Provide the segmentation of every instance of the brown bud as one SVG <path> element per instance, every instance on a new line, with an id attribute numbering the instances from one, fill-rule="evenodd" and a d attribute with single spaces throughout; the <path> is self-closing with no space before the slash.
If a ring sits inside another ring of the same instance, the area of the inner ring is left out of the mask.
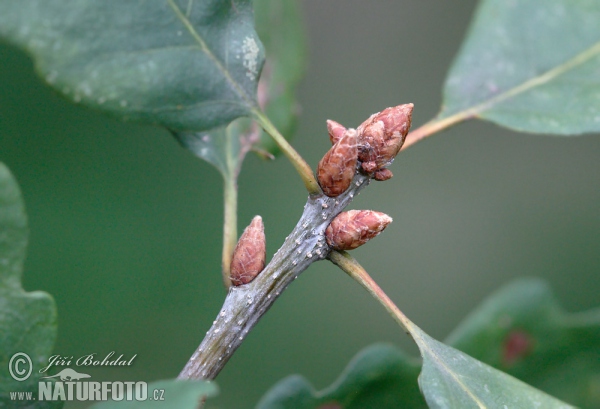
<path id="1" fill-rule="evenodd" d="M 392 178 L 393 174 L 390 170 L 386 168 L 384 168 L 377 170 L 374 174 L 374 179 L 378 181 L 384 181 Z"/>
<path id="2" fill-rule="evenodd" d="M 406 104 L 388 108 L 379 113 L 373 115 L 361 124 L 357 129 L 359 136 L 359 158 L 363 163 L 363 168 L 366 172 L 370 173 L 374 170 L 380 169 L 388 165 L 393 160 L 400 150 L 408 133 L 411 123 L 411 117 L 413 108 L 413 104 Z"/>
<path id="3" fill-rule="evenodd" d="M 263 222 L 261 216 L 255 216 L 250 224 L 244 231 L 240 238 L 234 251 L 230 268 L 230 278 L 233 285 L 236 286 L 249 283 L 264 269 L 266 257 L 266 242 Z"/>
<path id="4" fill-rule="evenodd" d="M 325 233 L 328 244 L 335 249 L 340 250 L 350 250 L 358 247 L 375 237 L 387 227 L 392 222 L 392 218 L 383 213 L 369 210 L 351 210 L 341 213 L 335 217 L 327 228 Z"/>
<path id="5" fill-rule="evenodd" d="M 333 145 L 339 141 L 342 137 L 343 136 L 346 129 L 344 126 L 332 120 L 327 120 L 327 127 L 331 143 Z"/>
<path id="6" fill-rule="evenodd" d="M 325 195 L 331 197 L 335 197 L 347 190 L 351 183 L 355 173 L 358 153 L 358 147 L 357 132 L 353 129 L 348 129 L 338 142 L 333 145 L 320 161 L 317 168 L 317 179 Z"/>

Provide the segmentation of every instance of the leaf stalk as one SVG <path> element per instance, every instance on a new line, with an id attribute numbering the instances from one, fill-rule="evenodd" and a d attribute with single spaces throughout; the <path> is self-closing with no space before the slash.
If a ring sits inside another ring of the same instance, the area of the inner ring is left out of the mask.
<path id="1" fill-rule="evenodd" d="M 390 315 L 403 329 L 409 335 L 413 335 L 415 325 L 409 320 L 366 271 L 358 262 L 357 260 L 345 251 L 332 251 L 329 255 L 329 259 L 371 294 L 384 308 Z"/>
<path id="2" fill-rule="evenodd" d="M 231 287 L 230 268 L 232 255 L 237 242 L 237 204 L 238 196 L 236 176 L 231 174 L 224 178 L 224 212 L 223 235 L 222 264 L 222 269 L 223 281 L 226 288 Z"/>
<path id="3" fill-rule="evenodd" d="M 256 107 L 252 112 L 255 119 L 259 124 L 273 139 L 284 154 L 292 164 L 299 174 L 309 194 L 314 195 L 320 194 L 321 190 L 314 176 L 313 171 L 303 158 L 299 154 L 280 133 L 267 116 Z"/>

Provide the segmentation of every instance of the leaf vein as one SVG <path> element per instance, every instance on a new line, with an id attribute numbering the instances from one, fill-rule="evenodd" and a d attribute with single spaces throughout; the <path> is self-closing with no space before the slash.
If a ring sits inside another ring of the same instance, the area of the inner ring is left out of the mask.
<path id="1" fill-rule="evenodd" d="M 174 0 L 167 0 L 172 9 L 188 31 L 198 43 L 201 49 L 219 70 L 242 100 L 244 100 L 249 107 L 253 107 L 256 105 L 251 97 L 249 97 L 243 89 L 231 76 L 225 67 L 208 46 L 202 37 L 194 27 L 188 18 L 184 15 L 179 7 L 175 4 Z"/>
<path id="2" fill-rule="evenodd" d="M 445 363 L 441 357 L 435 353 L 435 351 L 431 348 L 429 344 L 429 340 L 424 339 L 421 333 L 416 331 L 411 334 L 420 339 L 421 342 L 418 343 L 422 349 L 426 350 L 429 354 L 436 362 L 439 366 L 445 370 L 450 376 L 481 409 L 485 409 L 486 407 L 471 391 Z"/>
<path id="3" fill-rule="evenodd" d="M 510 89 L 476 105 L 458 112 L 449 116 L 434 120 L 427 125 L 427 132 L 432 133 L 467 119 L 481 116 L 484 112 L 498 104 L 534 88 L 543 85 L 560 76 L 586 63 L 600 54 L 600 41 L 570 59 L 538 76 L 532 78 Z"/>

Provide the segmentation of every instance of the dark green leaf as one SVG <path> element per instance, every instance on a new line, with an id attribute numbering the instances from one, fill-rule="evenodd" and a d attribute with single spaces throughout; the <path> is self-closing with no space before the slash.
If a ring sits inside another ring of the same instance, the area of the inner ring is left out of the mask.
<path id="1" fill-rule="evenodd" d="M 266 49 L 266 60 L 259 86 L 259 99 L 264 111 L 285 138 L 290 138 L 295 130 L 299 109 L 296 99 L 296 89 L 304 74 L 307 54 L 304 27 L 301 17 L 301 11 L 297 0 L 254 0 L 256 29 Z M 273 140 L 263 132 L 259 147 L 275 154 L 279 151 Z"/>
<path id="2" fill-rule="evenodd" d="M 93 406 L 93 409 L 154 409 L 158 408 L 179 409 L 195 409 L 199 408 L 199 403 L 207 397 L 215 396 L 218 392 L 217 385 L 213 382 L 194 380 L 179 380 L 176 379 L 153 382 L 148 385 L 148 396 L 153 397 L 153 391 L 158 390 L 163 390 L 156 396 L 162 396 L 165 400 L 125 401 L 112 401 L 100 403 Z"/>
<path id="3" fill-rule="evenodd" d="M 256 29 L 265 47 L 267 58 L 260 79 L 258 91 L 259 102 L 266 114 L 282 134 L 288 139 L 294 131 L 299 110 L 296 100 L 296 88 L 304 72 L 306 56 L 306 45 L 299 7 L 296 0 L 254 0 Z M 257 127 L 241 119 L 226 127 L 221 127 L 204 132 L 176 132 L 175 136 L 181 143 L 197 155 L 215 166 L 225 176 L 238 172 L 245 155 L 252 146 L 273 154 L 279 153 L 277 146 L 271 137 Z"/>
<path id="4" fill-rule="evenodd" d="M 38 291 L 27 293 L 20 287 L 28 235 L 27 220 L 20 192 L 16 182 L 5 165 L 0 162 L 0 377 L 0 407 L 23 408 L 56 408 L 62 406 L 62 402 L 11 401 L 10 392 L 24 391 L 33 392 L 33 396 L 37 398 L 37 386 L 38 372 L 47 362 L 56 338 L 56 308 L 51 295 Z M 26 377 L 30 366 L 23 354 L 12 359 L 18 353 L 26 354 L 31 361 L 31 375 Z M 19 377 L 24 377 L 22 381 L 15 380 L 11 372 Z M 23 362 L 17 362 L 22 356 Z"/>
<path id="5" fill-rule="evenodd" d="M 258 90 L 259 102 L 267 115 L 282 134 L 289 139 L 295 128 L 298 110 L 295 97 L 296 87 L 304 71 L 304 62 L 306 58 L 306 51 L 303 27 L 299 18 L 299 8 L 296 0 L 254 0 L 256 29 L 266 49 L 267 57 L 261 76 Z M 255 147 L 274 154 L 279 151 L 271 137 L 247 121 L 240 119 L 226 127 L 222 127 L 203 132 L 176 132 L 175 136 L 181 143 L 197 155 L 212 164 L 226 177 L 237 174 L 246 153 L 250 148 Z"/>
<path id="6" fill-rule="evenodd" d="M 596 0 L 515 0 L 509 1 L 483 0 L 478 8 L 465 41 L 451 69 L 445 86 L 443 109 L 438 119 L 479 117 L 513 129 L 522 131 L 565 135 L 600 131 L 600 18 L 600 3 Z"/>
<path id="7" fill-rule="evenodd" d="M 461 324 L 448 339 L 448 343 L 477 358 L 557 397 L 583 408 L 600 408 L 600 309 L 568 315 L 559 305 L 545 282 L 535 279 L 523 279 L 506 286 L 488 299 Z"/>
<path id="8" fill-rule="evenodd" d="M 318 392 L 303 378 L 299 376 L 291 376 L 279 382 L 266 394 L 256 408 L 259 409 L 353 409 L 376 408 L 380 409 L 405 407 L 410 408 L 426 408 L 425 403 L 419 392 L 416 381 L 419 370 L 418 361 L 410 358 L 395 347 L 383 344 L 375 344 L 360 352 L 351 362 L 337 381 L 327 389 Z"/>
<path id="9" fill-rule="evenodd" d="M 37 71 L 56 89 L 76 102 L 111 113 L 124 118 L 162 125 L 172 129 L 202 131 L 225 125 L 239 116 L 247 116 L 256 105 L 256 86 L 264 58 L 263 47 L 254 30 L 251 0 L 171 0 L 161 1 L 115 0 L 94 1 L 82 0 L 0 0 L 0 35 L 29 52 L 34 59 Z"/>

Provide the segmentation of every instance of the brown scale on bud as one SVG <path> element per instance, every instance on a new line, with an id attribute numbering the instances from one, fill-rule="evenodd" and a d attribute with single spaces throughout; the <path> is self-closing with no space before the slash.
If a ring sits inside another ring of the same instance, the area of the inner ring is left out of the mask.
<path id="1" fill-rule="evenodd" d="M 327 120 L 327 127 L 331 143 L 333 145 L 339 141 L 343 136 L 346 131 L 346 128 L 342 125 L 335 121 L 331 120 Z"/>
<path id="2" fill-rule="evenodd" d="M 325 195 L 332 197 L 338 196 L 349 188 L 355 173 L 358 157 L 358 143 L 357 132 L 353 128 L 345 131 L 341 139 L 333 145 L 320 161 L 317 168 L 317 179 Z"/>
<path id="3" fill-rule="evenodd" d="M 375 180 L 380 181 L 384 181 L 392 178 L 393 174 L 390 170 L 386 168 L 383 168 L 376 171 L 375 170 L 374 176 L 373 176 Z"/>
<path id="4" fill-rule="evenodd" d="M 238 242 L 233 254 L 230 269 L 230 278 L 233 285 L 238 286 L 249 283 L 264 269 L 266 257 L 266 242 L 263 222 L 261 216 L 255 216 L 249 226 L 245 229 Z"/>
<path id="5" fill-rule="evenodd" d="M 362 245 L 379 234 L 392 222 L 392 218 L 383 213 L 369 210 L 352 210 L 341 213 L 335 217 L 327 228 L 325 233 L 327 242 L 331 247 L 337 250 L 352 250 Z"/>
<path id="6" fill-rule="evenodd" d="M 361 124 L 357 129 L 359 137 L 359 159 L 362 163 L 362 167 L 365 172 L 370 173 L 383 168 L 391 163 L 400 150 L 408 133 L 411 123 L 411 117 L 413 108 L 413 104 L 405 104 L 394 107 L 391 107 L 373 115 Z"/>

